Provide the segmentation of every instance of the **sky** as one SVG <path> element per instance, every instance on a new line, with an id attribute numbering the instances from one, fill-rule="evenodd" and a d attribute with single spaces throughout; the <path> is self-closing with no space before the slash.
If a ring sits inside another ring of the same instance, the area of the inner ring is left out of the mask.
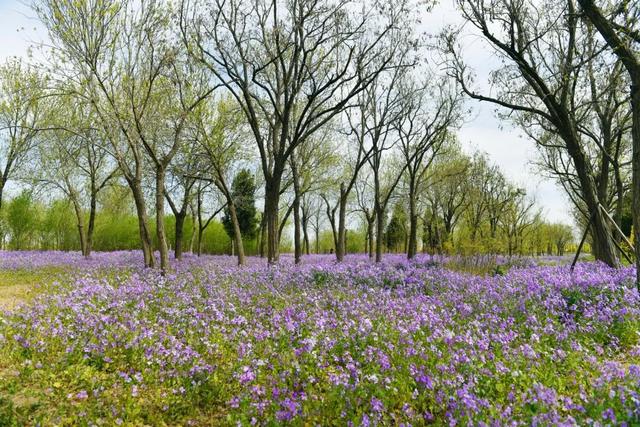
<path id="1" fill-rule="evenodd" d="M 471 153 L 477 150 L 487 153 L 490 159 L 501 167 L 504 173 L 517 185 L 526 189 L 529 194 L 535 197 L 538 205 L 543 211 L 544 217 L 551 221 L 573 224 L 568 198 L 553 180 L 544 177 L 532 164 L 536 157 L 536 149 L 534 143 L 524 137 L 521 132 L 496 118 L 493 105 L 469 100 L 468 105 L 473 111 L 472 116 L 459 131 L 459 138 L 466 152 Z M 29 51 L 29 47 L 45 38 L 44 32 L 31 11 L 22 0 L 0 0 L 0 63 L 10 56 L 25 56 Z M 479 38 L 472 35 L 464 37 L 465 58 L 478 74 L 479 84 L 497 62 Z M 460 23 L 460 18 L 451 1 L 444 0 L 422 19 L 423 30 L 430 34 L 437 33 L 444 25 Z"/>

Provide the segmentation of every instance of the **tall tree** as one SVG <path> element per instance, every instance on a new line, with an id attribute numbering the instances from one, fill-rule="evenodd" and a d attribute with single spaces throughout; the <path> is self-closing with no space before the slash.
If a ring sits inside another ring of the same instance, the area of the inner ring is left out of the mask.
<path id="1" fill-rule="evenodd" d="M 481 94 L 470 86 L 470 72 L 460 55 L 456 32 L 448 33 L 444 38 L 445 49 L 449 55 L 450 74 L 458 81 L 463 91 L 471 98 L 492 103 L 504 108 L 529 126 L 536 127 L 543 130 L 552 129 L 559 137 L 574 166 L 580 186 L 580 192 L 591 218 L 591 233 L 597 258 L 613 266 L 619 265 L 610 227 L 600 207 L 601 203 L 595 181 L 593 167 L 585 151 L 577 119 L 572 113 L 572 107 L 578 95 L 575 90 L 576 75 L 587 58 L 580 56 L 578 40 L 584 36 L 573 0 L 564 0 L 560 2 L 544 1 L 540 3 L 525 1 L 500 0 L 488 3 L 481 0 L 457 0 L 458 5 L 466 22 L 474 26 L 504 62 L 505 66 L 492 74 L 492 82 L 498 94 Z"/>
<path id="2" fill-rule="evenodd" d="M 71 203 L 75 214 L 81 251 L 85 257 L 89 257 L 92 251 L 97 211 L 97 203 L 99 195 L 114 179 L 118 174 L 118 169 L 105 147 L 104 137 L 95 122 L 95 116 L 92 112 L 90 106 L 71 96 L 58 96 L 51 106 L 53 111 L 49 114 L 46 130 L 41 133 L 37 159 L 26 172 L 25 180 L 61 191 Z"/>
<path id="3" fill-rule="evenodd" d="M 399 84 L 403 103 L 402 112 L 394 124 L 399 138 L 399 146 L 406 169 L 407 192 L 409 209 L 409 229 L 407 253 L 408 260 L 414 258 L 417 252 L 418 217 L 417 200 L 419 192 L 427 176 L 427 172 L 435 158 L 445 145 L 449 133 L 461 124 L 462 116 L 462 100 L 460 95 L 449 82 L 428 76 L 422 83 L 412 78 L 407 78 Z"/>
<path id="4" fill-rule="evenodd" d="M 277 262 L 279 257 L 279 217 L 278 212 L 282 180 L 290 158 L 296 148 L 342 111 L 382 72 L 389 67 L 401 38 L 399 34 L 409 27 L 407 0 L 381 1 L 366 7 L 347 0 L 332 1 L 322 0 L 260 0 L 249 2 L 237 0 L 182 0 L 182 29 L 187 48 L 194 57 L 208 68 L 236 99 L 251 129 L 260 154 L 260 161 L 265 183 L 265 201 L 264 212 L 267 234 L 267 256 L 269 264 Z"/>
<path id="5" fill-rule="evenodd" d="M 57 53 L 61 58 L 59 72 L 68 72 L 62 77 L 76 82 L 76 94 L 88 100 L 94 108 L 110 141 L 112 150 L 133 193 L 138 212 L 141 237 L 146 266 L 154 265 L 142 183 L 144 168 L 150 166 L 154 172 L 155 194 L 156 236 L 160 257 L 160 267 L 164 275 L 168 267 L 168 247 L 164 226 L 165 178 L 168 167 L 183 142 L 187 122 L 193 109 L 211 93 L 204 76 L 193 68 L 182 51 L 177 45 L 170 4 L 152 0 L 136 2 L 128 0 L 110 1 L 36 0 L 34 7 L 48 31 Z"/>
<path id="6" fill-rule="evenodd" d="M 257 210 L 255 204 L 255 194 L 256 190 L 255 181 L 252 173 L 247 169 L 241 169 L 234 178 L 231 187 L 231 193 L 236 212 L 237 220 L 240 230 L 241 236 L 246 239 L 252 239 L 256 237 L 258 221 Z M 229 237 L 233 239 L 234 233 L 234 227 L 228 206 L 222 219 L 222 223 Z"/>
<path id="7" fill-rule="evenodd" d="M 606 17 L 601 9 L 595 5 L 594 0 L 578 0 L 586 16 L 601 34 L 613 52 L 620 60 L 628 72 L 631 84 L 630 89 L 632 116 L 632 138 L 633 144 L 632 167 L 633 174 L 632 181 L 632 187 L 633 199 L 632 204 L 634 231 L 634 239 L 636 259 L 636 267 L 637 275 L 636 279 L 638 291 L 640 292 L 640 54 L 639 50 L 640 44 L 640 30 L 638 26 L 640 15 L 640 8 L 637 3 L 626 1 L 618 1 L 610 16 Z"/>
<path id="8" fill-rule="evenodd" d="M 4 192 L 7 182 L 13 177 L 14 172 L 26 162 L 30 153 L 38 141 L 37 136 L 44 124 L 47 112 L 45 93 L 46 79 L 31 66 L 18 59 L 10 59 L 0 67 L 0 162 L 0 209 L 2 205 Z"/>
<path id="9" fill-rule="evenodd" d="M 197 112 L 198 133 L 197 140 L 206 163 L 202 171 L 197 171 L 199 179 L 212 182 L 221 193 L 225 201 L 225 208 L 232 227 L 234 244 L 239 265 L 245 264 L 245 258 L 241 227 L 237 211 L 236 200 L 233 194 L 230 180 L 239 165 L 248 155 L 243 148 L 242 116 L 240 112 L 235 109 L 235 104 L 229 100 L 221 100 L 214 106 L 211 101 L 201 105 Z"/>

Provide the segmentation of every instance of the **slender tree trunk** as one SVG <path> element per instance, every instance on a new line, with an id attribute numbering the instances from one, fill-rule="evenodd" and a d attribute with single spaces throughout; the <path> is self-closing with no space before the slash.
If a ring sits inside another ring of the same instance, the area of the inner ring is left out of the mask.
<path id="1" fill-rule="evenodd" d="M 202 252 L 202 242 L 204 231 L 204 229 L 203 228 L 199 228 L 198 232 L 197 251 L 197 255 L 200 256 L 201 256 Z"/>
<path id="2" fill-rule="evenodd" d="M 261 216 L 260 231 L 260 235 L 259 254 L 261 258 L 265 258 L 265 252 L 267 236 L 266 237 L 267 230 L 266 225 L 266 221 L 264 213 L 264 211 Z"/>
<path id="3" fill-rule="evenodd" d="M 372 215 L 370 219 L 368 219 L 367 231 L 368 233 L 368 256 L 371 261 L 374 257 L 374 231 L 375 215 Z"/>
<path id="4" fill-rule="evenodd" d="M 156 215 L 156 234 L 160 256 L 160 266 L 161 274 L 164 275 L 167 273 L 169 267 L 168 250 L 164 221 L 164 186 L 165 170 L 161 167 L 156 167 L 156 197 L 155 201 Z"/>
<path id="5" fill-rule="evenodd" d="M 234 236 L 233 239 L 233 245 L 236 251 L 239 266 L 245 265 L 245 257 L 243 244 L 240 226 L 238 221 L 236 209 L 232 199 L 229 196 L 228 201 L 228 208 L 232 223 Z"/>
<path id="6" fill-rule="evenodd" d="M 294 259 L 295 264 L 300 264 L 302 255 L 301 234 L 300 213 L 300 208 L 299 197 L 295 196 L 293 204 L 294 228 Z"/>
<path id="7" fill-rule="evenodd" d="M 375 246 L 376 250 L 375 262 L 378 263 L 382 261 L 383 255 L 384 228 L 384 212 L 379 205 L 376 209 L 376 242 Z"/>
<path id="8" fill-rule="evenodd" d="M 88 225 L 86 235 L 86 252 L 85 256 L 88 257 L 91 255 L 93 244 L 93 238 L 94 234 L 96 217 L 97 207 L 97 194 L 93 190 L 90 199 L 90 205 Z"/>
<path id="9" fill-rule="evenodd" d="M 346 250 L 346 210 L 348 198 L 348 193 L 345 188 L 344 183 L 341 183 L 340 188 L 340 195 L 338 213 L 338 229 L 336 247 L 336 258 L 338 262 L 343 262 Z"/>
<path id="10" fill-rule="evenodd" d="M 1 176 L 0 178 L 0 210 L 2 209 L 3 203 L 4 187 L 5 189 L 6 182 Z"/>
<path id="11" fill-rule="evenodd" d="M 303 251 L 306 255 L 310 255 L 310 244 L 308 231 L 309 219 L 308 215 L 306 214 L 304 209 L 303 208 L 302 217 L 302 224 L 303 242 Z"/>
<path id="12" fill-rule="evenodd" d="M 145 267 L 152 268 L 155 266 L 155 260 L 153 252 L 153 246 L 150 231 L 148 225 L 148 220 L 146 210 L 146 205 L 140 183 L 135 183 L 131 182 L 129 183 L 132 193 L 137 213 L 140 236 L 145 265 Z"/>
<path id="13" fill-rule="evenodd" d="M 87 255 L 86 235 L 85 234 L 83 213 L 80 204 L 75 195 L 71 195 L 71 199 L 74 209 L 76 217 L 77 225 L 77 229 L 79 234 L 79 238 L 81 250 L 82 255 L 86 257 Z"/>
<path id="14" fill-rule="evenodd" d="M 410 178 L 409 187 L 409 230 L 408 243 L 407 258 L 410 260 L 416 256 L 417 252 L 417 239 L 418 217 L 416 206 L 416 202 L 415 181 L 413 178 Z"/>
<path id="15" fill-rule="evenodd" d="M 192 255 L 193 253 L 194 245 L 196 233 L 196 221 L 195 216 L 193 213 L 193 209 L 191 209 L 192 213 L 191 218 L 192 219 L 191 224 L 191 233 L 189 243 L 189 251 Z"/>
<path id="16" fill-rule="evenodd" d="M 632 76 L 634 83 L 631 88 L 631 100 L 633 116 L 632 119 L 632 137 L 633 143 L 632 166 L 632 204 L 635 254 L 636 264 L 636 285 L 639 293 L 640 291 L 640 70 L 638 70 L 637 75 Z"/>
<path id="17" fill-rule="evenodd" d="M 299 179 L 295 157 L 296 156 L 292 155 L 290 164 L 293 177 L 294 196 L 293 205 L 294 229 L 294 260 L 295 264 L 300 264 L 302 255 L 301 238 L 301 228 L 300 199 L 301 197 Z"/>

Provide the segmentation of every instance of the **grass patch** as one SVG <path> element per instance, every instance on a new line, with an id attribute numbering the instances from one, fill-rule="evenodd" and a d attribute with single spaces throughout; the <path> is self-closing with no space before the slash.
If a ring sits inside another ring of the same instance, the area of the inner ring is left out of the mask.
<path id="1" fill-rule="evenodd" d="M 8 270 L 0 271 L 0 311 L 6 310 L 10 310 L 23 303 L 28 302 L 42 290 L 43 285 L 47 285 L 60 278 L 67 270 L 60 267 L 49 267 L 41 269 L 33 270 L 28 269 Z"/>

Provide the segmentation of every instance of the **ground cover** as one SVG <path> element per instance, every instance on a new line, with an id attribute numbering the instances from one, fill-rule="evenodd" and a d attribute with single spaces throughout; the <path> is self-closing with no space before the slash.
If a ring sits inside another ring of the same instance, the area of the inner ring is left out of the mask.
<path id="1" fill-rule="evenodd" d="M 447 270 L 447 259 L 424 256 L 411 263 L 392 255 L 381 265 L 371 265 L 365 257 L 354 256 L 337 266 L 329 256 L 308 257 L 302 266 L 294 266 L 287 257 L 279 267 L 266 267 L 260 259 L 250 259 L 248 267 L 236 268 L 232 257 L 185 257 L 167 277 L 139 268 L 139 253 L 96 254 L 89 262 L 74 254 L 41 254 L 23 258 L 6 254 L 5 270 L 64 268 L 70 271 L 22 306 L 14 306 L 0 315 L 0 425 L 190 425 L 345 425 L 534 425 L 630 425 L 640 423 L 640 301 L 632 285 L 633 269 L 614 270 L 597 263 L 580 263 L 572 275 L 566 265 L 539 265 L 531 260 L 493 274 L 475 275 Z"/>

